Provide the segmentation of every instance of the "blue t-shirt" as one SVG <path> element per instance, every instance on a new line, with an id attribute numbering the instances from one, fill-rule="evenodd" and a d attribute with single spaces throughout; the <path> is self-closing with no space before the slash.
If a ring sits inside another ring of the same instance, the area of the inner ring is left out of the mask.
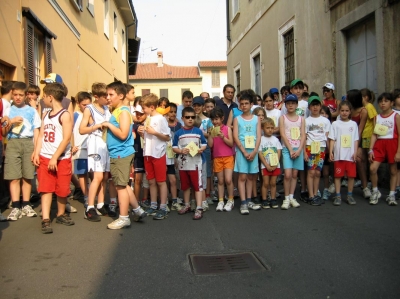
<path id="1" fill-rule="evenodd" d="M 26 105 L 20 108 L 16 106 L 12 106 L 3 114 L 6 115 L 11 119 L 15 117 L 19 116 L 23 118 L 23 126 L 21 130 L 18 134 L 13 133 L 11 128 L 7 136 L 8 139 L 17 138 L 32 138 L 34 135 L 34 129 L 38 129 L 41 125 L 41 121 L 37 111 L 29 105 Z"/>
<path id="2" fill-rule="evenodd" d="M 255 144 L 257 136 L 257 129 L 258 117 L 254 115 L 253 115 L 252 119 L 248 120 L 244 119 L 241 115 L 237 117 L 238 123 L 238 136 L 241 143 L 245 148 L 245 140 L 246 136 L 250 136 L 250 137 L 254 138 L 254 144 Z"/>

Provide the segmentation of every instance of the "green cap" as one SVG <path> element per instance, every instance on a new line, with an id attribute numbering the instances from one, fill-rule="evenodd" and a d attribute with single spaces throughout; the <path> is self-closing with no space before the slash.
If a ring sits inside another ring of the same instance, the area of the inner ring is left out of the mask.
<path id="1" fill-rule="evenodd" d="M 308 101 L 308 105 L 310 106 L 312 102 L 317 102 L 321 104 L 322 103 L 321 99 L 317 96 L 312 96 L 310 97 L 309 97 Z"/>
<path id="2" fill-rule="evenodd" d="M 298 84 L 299 83 L 304 84 L 302 80 L 300 79 L 295 79 L 291 82 L 290 87 L 291 88 Z"/>

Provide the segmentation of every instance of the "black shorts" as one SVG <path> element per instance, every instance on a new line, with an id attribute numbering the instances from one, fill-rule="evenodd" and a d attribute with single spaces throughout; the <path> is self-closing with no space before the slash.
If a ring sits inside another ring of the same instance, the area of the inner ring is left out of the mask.
<path id="1" fill-rule="evenodd" d="M 144 157 L 136 157 L 135 155 L 134 162 L 134 169 L 135 173 L 145 173 L 144 164 Z"/>
<path id="2" fill-rule="evenodd" d="M 167 175 L 174 175 L 176 174 L 175 170 L 175 166 L 173 165 L 167 165 Z"/>
<path id="3" fill-rule="evenodd" d="M 325 155 L 325 157 L 323 165 L 325 166 L 329 166 L 331 162 L 329 160 L 329 153 L 326 152 Z"/>

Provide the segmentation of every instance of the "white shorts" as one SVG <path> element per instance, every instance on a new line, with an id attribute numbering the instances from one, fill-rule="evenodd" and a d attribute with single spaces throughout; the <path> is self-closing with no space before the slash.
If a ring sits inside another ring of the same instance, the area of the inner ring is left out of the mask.
<path id="1" fill-rule="evenodd" d="M 88 146 L 88 171 L 99 172 L 110 172 L 110 158 L 106 143 L 102 139 L 97 136 L 90 135 L 87 142 Z"/>

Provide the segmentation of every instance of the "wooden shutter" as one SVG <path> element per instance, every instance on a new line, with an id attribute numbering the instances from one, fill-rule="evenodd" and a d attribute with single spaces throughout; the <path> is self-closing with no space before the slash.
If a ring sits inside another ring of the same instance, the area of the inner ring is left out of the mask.
<path id="1" fill-rule="evenodd" d="M 142 96 L 146 95 L 150 93 L 150 89 L 142 89 Z"/>
<path id="2" fill-rule="evenodd" d="M 26 39 L 25 54 L 26 68 L 25 72 L 26 81 L 30 84 L 35 84 L 35 76 L 34 55 L 34 25 L 28 20 L 26 20 Z"/>
<path id="3" fill-rule="evenodd" d="M 52 73 L 52 46 L 51 39 L 47 37 L 43 40 L 45 41 L 44 47 L 45 51 L 44 50 L 45 62 L 45 71 L 46 75 L 50 73 Z"/>

